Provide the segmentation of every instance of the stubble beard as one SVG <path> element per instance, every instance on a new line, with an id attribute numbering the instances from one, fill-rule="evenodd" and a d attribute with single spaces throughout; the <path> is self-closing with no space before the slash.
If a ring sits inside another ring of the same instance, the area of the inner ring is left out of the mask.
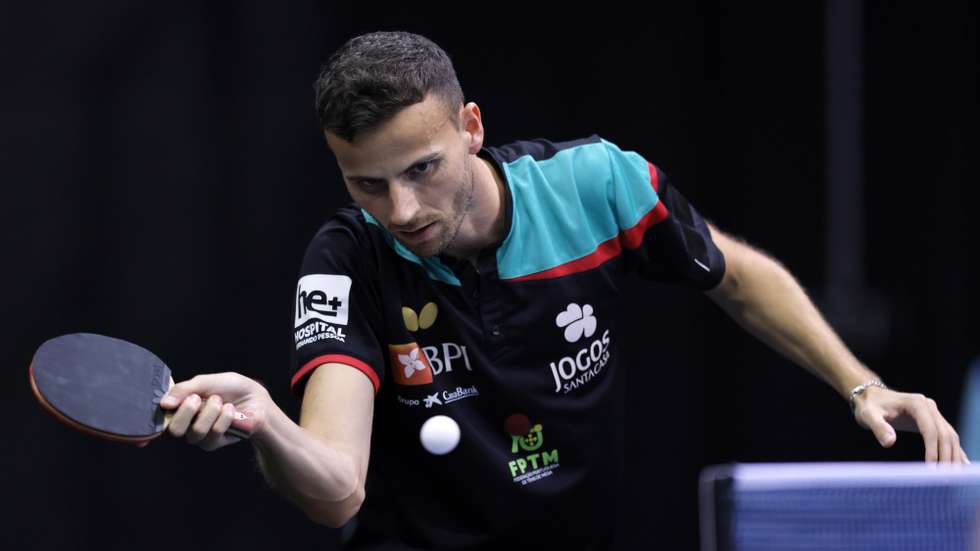
<path id="1" fill-rule="evenodd" d="M 472 167 L 466 172 L 466 181 L 464 185 L 460 186 L 454 195 L 452 204 L 453 218 L 445 225 L 446 229 L 439 238 L 437 244 L 430 250 L 415 248 L 403 243 L 409 250 L 420 257 L 436 256 L 444 253 L 455 241 L 467 214 L 472 210 L 474 199 L 474 185 Z"/>
<path id="2" fill-rule="evenodd" d="M 450 229 L 446 232 L 444 240 L 440 243 L 439 250 L 436 254 L 442 254 L 455 242 L 464 220 L 466 216 L 472 209 L 474 197 L 474 184 L 472 174 L 472 169 L 468 173 L 468 181 L 466 186 L 462 186 L 455 195 L 453 201 L 453 206 L 456 216 Z"/>

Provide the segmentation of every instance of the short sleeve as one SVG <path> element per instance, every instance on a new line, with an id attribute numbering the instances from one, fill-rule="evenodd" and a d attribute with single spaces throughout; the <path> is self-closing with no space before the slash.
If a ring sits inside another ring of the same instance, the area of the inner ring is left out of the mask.
<path id="1" fill-rule="evenodd" d="M 706 222 L 695 208 L 674 188 L 661 170 L 635 152 L 623 151 L 615 145 L 603 140 L 610 159 L 612 175 L 607 197 L 621 229 L 620 235 L 627 268 L 646 278 L 668 283 L 680 284 L 702 290 L 711 289 L 720 283 L 725 270 L 725 258 L 712 239 Z"/>
<path id="2" fill-rule="evenodd" d="M 382 323 L 378 277 L 378 270 L 370 266 L 373 258 L 367 231 L 358 227 L 356 218 L 339 216 L 331 220 L 317 233 L 306 250 L 297 284 L 293 307 L 293 372 L 290 385 L 294 393 L 301 397 L 309 376 L 318 367 L 327 363 L 341 363 L 358 369 L 368 377 L 377 393 L 382 382 L 384 361 L 380 351 L 379 329 Z"/>

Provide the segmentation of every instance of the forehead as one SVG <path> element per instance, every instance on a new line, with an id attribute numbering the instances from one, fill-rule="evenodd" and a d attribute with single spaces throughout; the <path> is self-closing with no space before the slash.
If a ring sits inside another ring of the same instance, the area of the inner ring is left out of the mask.
<path id="1" fill-rule="evenodd" d="M 400 173 L 423 156 L 444 151 L 451 141 L 454 129 L 444 103 L 430 95 L 423 101 L 404 108 L 393 117 L 377 128 L 358 135 L 353 142 L 348 142 L 328 132 L 326 136 L 327 142 L 337 159 L 339 167 L 345 175 L 367 176 L 380 178 Z"/>

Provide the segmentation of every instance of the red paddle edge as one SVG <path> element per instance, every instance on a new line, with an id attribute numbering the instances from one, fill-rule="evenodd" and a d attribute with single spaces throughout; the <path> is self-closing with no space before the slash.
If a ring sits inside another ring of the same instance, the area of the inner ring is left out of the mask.
<path id="1" fill-rule="evenodd" d="M 96 430 L 79 423 L 67 417 L 59 411 L 45 399 L 36 384 L 33 374 L 33 362 L 29 367 L 29 377 L 31 389 L 36 398 L 44 409 L 57 419 L 71 428 L 94 436 L 113 441 L 127 443 L 141 447 L 146 445 L 150 441 L 163 433 L 159 433 L 146 437 L 129 437 L 107 432 Z"/>

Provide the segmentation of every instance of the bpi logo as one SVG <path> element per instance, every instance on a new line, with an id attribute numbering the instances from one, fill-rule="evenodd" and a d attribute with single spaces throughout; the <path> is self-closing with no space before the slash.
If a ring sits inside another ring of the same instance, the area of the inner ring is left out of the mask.
<path id="1" fill-rule="evenodd" d="M 347 325 L 349 310 L 349 297 L 352 281 L 350 277 L 342 275 L 314 274 L 303 276 L 299 281 L 297 287 L 295 328 L 298 328 L 314 318 L 329 323 L 339 325 Z"/>
<path id="2" fill-rule="evenodd" d="M 394 382 L 401 385 L 418 385 L 429 384 L 433 382 L 433 371 L 426 355 L 416 342 L 398 345 L 388 345 Z"/>

